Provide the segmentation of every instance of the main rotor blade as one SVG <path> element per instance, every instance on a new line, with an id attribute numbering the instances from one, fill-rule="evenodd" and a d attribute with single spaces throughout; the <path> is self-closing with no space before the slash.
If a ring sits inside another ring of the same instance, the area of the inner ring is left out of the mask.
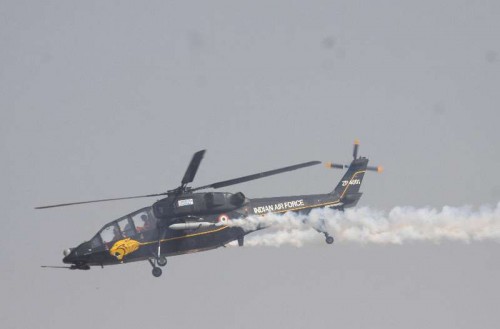
<path id="1" fill-rule="evenodd" d="M 262 178 L 273 175 L 279 174 L 284 172 L 291 171 L 311 166 L 316 165 L 322 163 L 319 161 L 312 161 L 303 163 L 273 170 L 259 173 L 219 182 L 208 185 L 195 188 L 190 190 L 192 191 L 209 188 L 213 188 L 215 189 L 228 186 L 237 184 L 253 180 Z"/>
<path id="2" fill-rule="evenodd" d="M 166 195 L 168 194 L 166 191 L 165 193 L 153 194 L 137 196 L 124 197 L 118 198 L 112 198 L 95 200 L 87 201 L 76 202 L 59 204 L 36 207 L 34 208 L 36 209 L 44 209 L 58 207 L 68 206 L 73 205 L 84 204 L 102 202 L 121 200 L 140 198 L 151 197 Z"/>
<path id="3" fill-rule="evenodd" d="M 189 164 L 181 183 L 183 186 L 187 184 L 192 182 L 195 176 L 199 166 L 201 162 L 206 151 L 207 150 L 200 150 L 194 154 Z"/>
<path id="4" fill-rule="evenodd" d="M 59 269 L 73 269 L 69 266 L 55 266 L 41 265 L 42 268 L 46 268 Z"/>

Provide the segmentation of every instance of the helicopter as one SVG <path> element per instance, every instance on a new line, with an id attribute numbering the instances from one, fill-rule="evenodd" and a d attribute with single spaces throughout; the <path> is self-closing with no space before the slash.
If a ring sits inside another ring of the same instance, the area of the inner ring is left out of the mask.
<path id="1" fill-rule="evenodd" d="M 194 154 L 178 187 L 162 193 L 41 206 L 34 209 L 43 209 L 100 202 L 152 197 L 165 196 L 147 207 L 142 208 L 123 216 L 104 225 L 91 239 L 80 244 L 76 247 L 64 250 L 63 262 L 70 266 L 41 266 L 48 268 L 64 268 L 74 270 L 88 270 L 93 266 L 105 266 L 146 260 L 151 264 L 153 277 L 162 276 L 162 269 L 167 263 L 167 257 L 214 249 L 235 241 L 243 247 L 245 235 L 264 228 L 260 227 L 249 231 L 235 225 L 229 225 L 229 221 L 235 221 L 251 216 L 264 216 L 270 213 L 280 213 L 293 212 L 307 215 L 312 209 L 326 207 L 342 211 L 357 204 L 362 194 L 359 190 L 366 171 L 382 172 L 382 166 L 368 166 L 368 158 L 358 157 L 359 141 L 355 140 L 353 150 L 353 159 L 349 165 L 325 163 L 326 168 L 348 169 L 332 192 L 321 194 L 257 198 L 248 198 L 241 192 L 236 193 L 220 192 L 197 192 L 206 189 L 217 189 L 320 164 L 320 161 L 311 161 L 255 174 L 218 182 L 194 188 L 187 185 L 192 183 L 206 151 L 202 150 Z M 324 235 L 326 243 L 331 245 L 335 240 L 326 230 L 315 229 Z"/>

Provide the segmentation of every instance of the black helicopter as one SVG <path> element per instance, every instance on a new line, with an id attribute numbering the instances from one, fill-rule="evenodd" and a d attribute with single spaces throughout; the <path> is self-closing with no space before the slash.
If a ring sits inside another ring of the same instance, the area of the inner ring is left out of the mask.
<path id="1" fill-rule="evenodd" d="M 325 194 L 320 194 L 248 199 L 243 193 L 211 192 L 196 192 L 205 189 L 216 189 L 319 164 L 321 161 L 313 161 L 193 188 L 187 186 L 194 178 L 205 152 L 201 150 L 194 154 L 179 187 L 162 193 L 128 197 L 76 202 L 38 207 L 34 209 L 41 209 L 98 202 L 148 197 L 166 196 L 148 207 L 143 208 L 126 215 L 107 224 L 90 240 L 82 243 L 76 247 L 65 250 L 63 262 L 71 266 L 41 266 L 45 267 L 87 270 L 92 266 L 101 266 L 148 260 L 153 268 L 152 273 L 156 278 L 162 274 L 161 268 L 167 264 L 167 256 L 177 255 L 214 249 L 235 241 L 243 247 L 245 235 L 254 231 L 246 231 L 237 226 L 227 225 L 229 220 L 235 220 L 251 216 L 259 216 L 271 213 L 297 212 L 307 214 L 314 208 L 327 207 L 340 210 L 356 205 L 362 195 L 359 191 L 366 170 L 381 172 L 382 167 L 369 167 L 367 158 L 357 156 L 359 143 L 355 140 L 351 165 L 325 163 L 328 168 L 348 169 L 333 191 Z M 329 232 L 317 230 L 325 236 L 327 244 L 332 244 L 334 239 Z"/>

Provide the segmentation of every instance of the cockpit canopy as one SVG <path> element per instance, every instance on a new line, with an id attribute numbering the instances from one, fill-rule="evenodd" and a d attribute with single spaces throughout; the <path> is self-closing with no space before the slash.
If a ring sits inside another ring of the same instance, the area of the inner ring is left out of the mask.
<path id="1" fill-rule="evenodd" d="M 125 238 L 133 237 L 142 233 L 156 229 L 157 219 L 154 215 L 150 207 L 146 207 L 129 214 L 107 224 L 92 238 L 90 242 L 93 249 Z"/>

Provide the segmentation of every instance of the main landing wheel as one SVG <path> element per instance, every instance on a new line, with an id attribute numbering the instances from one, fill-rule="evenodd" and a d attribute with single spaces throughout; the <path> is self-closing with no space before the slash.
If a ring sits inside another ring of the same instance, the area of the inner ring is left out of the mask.
<path id="1" fill-rule="evenodd" d="M 160 277 L 162 275 L 162 271 L 161 268 L 157 267 L 154 267 L 152 271 L 153 276 L 156 277 Z"/>
<path id="2" fill-rule="evenodd" d="M 158 267 L 159 266 L 164 267 L 167 263 L 167 258 L 164 256 L 160 256 L 157 260 Z"/>
<path id="3" fill-rule="evenodd" d="M 334 238 L 331 236 L 327 236 L 325 241 L 326 241 L 327 244 L 332 244 L 334 242 Z"/>

